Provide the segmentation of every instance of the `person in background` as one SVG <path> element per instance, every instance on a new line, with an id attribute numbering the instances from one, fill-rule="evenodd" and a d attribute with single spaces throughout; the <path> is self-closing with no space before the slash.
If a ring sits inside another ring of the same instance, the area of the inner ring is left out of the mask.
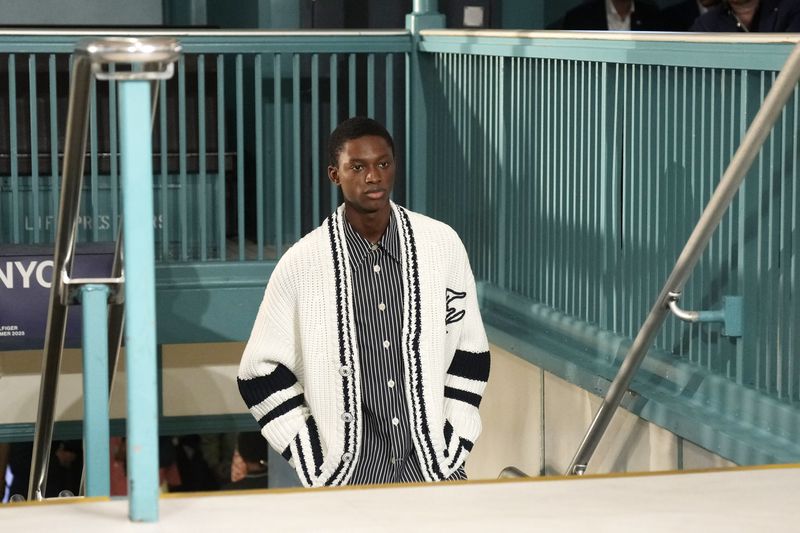
<path id="1" fill-rule="evenodd" d="M 690 29 L 695 32 L 800 32 L 800 0 L 723 0 L 720 4 L 697 19 Z"/>
<path id="2" fill-rule="evenodd" d="M 563 29 L 568 30 L 601 30 L 624 31 L 654 31 L 660 29 L 659 9 L 651 4 L 643 1 L 625 0 L 589 0 L 567 12 L 564 18 Z"/>
<path id="3" fill-rule="evenodd" d="M 675 4 L 663 9 L 662 16 L 665 25 L 663 29 L 667 31 L 677 31 L 675 32 L 688 31 L 692 26 L 697 18 L 709 11 L 713 7 L 720 3 L 720 0 L 684 0 Z"/>
<path id="4" fill-rule="evenodd" d="M 232 482 L 222 486 L 221 490 L 268 489 L 268 445 L 259 432 L 244 432 L 239 434 L 237 441 L 237 454 L 239 461 L 235 458 L 232 462 L 233 465 L 240 464 L 244 466 L 244 472 L 236 472 L 232 470 L 231 476 Z"/>

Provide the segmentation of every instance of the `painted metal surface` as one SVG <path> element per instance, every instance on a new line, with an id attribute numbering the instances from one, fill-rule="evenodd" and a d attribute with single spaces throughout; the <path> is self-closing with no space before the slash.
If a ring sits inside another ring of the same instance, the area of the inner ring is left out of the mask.
<path id="1" fill-rule="evenodd" d="M 326 136 L 337 123 L 353 114 L 371 115 L 403 133 L 406 107 L 394 105 L 394 98 L 403 96 L 403 57 L 412 47 L 408 31 L 370 32 L 184 32 L 186 56 L 179 62 L 175 79 L 161 82 L 155 124 L 156 208 L 152 222 L 157 238 L 156 257 L 160 263 L 227 262 L 275 260 L 301 235 L 319 223 L 340 201 L 337 190 L 326 185 Z M 57 210 L 59 141 L 65 111 L 59 91 L 67 90 L 65 75 L 76 36 L 70 32 L 40 35 L 13 32 L 0 35 L 0 52 L 7 53 L 8 71 L 1 83 L 8 87 L 10 129 L 0 140 L 0 243 L 52 243 Z M 82 207 L 78 233 L 81 241 L 114 240 L 119 218 L 119 200 L 117 83 L 92 85 L 88 169 L 85 191 L 89 201 Z M 404 200 L 401 174 L 396 199 Z"/>
<path id="2" fill-rule="evenodd" d="M 125 272 L 126 351 L 127 429 L 127 470 L 130 520 L 154 522 L 158 519 L 159 480 L 158 475 L 158 396 L 156 354 L 155 255 L 154 233 L 149 223 L 153 215 L 153 184 L 151 138 L 140 134 L 150 130 L 150 85 L 148 81 L 120 81 L 120 125 Z"/>
<path id="3" fill-rule="evenodd" d="M 783 61 L 791 45 L 781 45 L 773 60 L 752 71 L 748 45 L 740 45 L 741 62 L 732 69 L 727 59 L 716 59 L 696 49 L 707 67 L 678 66 L 629 62 L 624 48 L 592 60 L 575 60 L 567 50 L 558 58 L 521 48 L 517 58 L 498 55 L 478 37 L 458 46 L 458 53 L 438 52 L 420 55 L 432 75 L 425 81 L 427 93 L 435 97 L 429 116 L 431 148 L 427 163 L 426 204 L 431 215 L 449 222 L 464 239 L 478 278 L 624 337 L 634 336 L 743 134 L 776 76 L 770 69 Z M 721 308 L 723 295 L 743 295 L 743 337 L 721 337 L 720 325 L 689 325 L 670 319 L 655 346 L 739 384 L 787 402 L 800 400 L 800 345 L 797 258 L 800 248 L 796 227 L 800 155 L 797 149 L 799 97 L 795 91 L 730 210 L 684 290 L 682 301 L 688 308 Z M 423 36 L 422 50 L 440 49 L 451 38 Z M 591 58 L 596 42 L 573 42 L 572 48 L 583 46 L 582 56 Z"/>
<path id="4" fill-rule="evenodd" d="M 108 299 L 110 292 L 109 287 L 102 285 L 87 285 L 81 288 L 81 301 L 83 316 L 83 382 L 84 404 L 83 442 L 85 443 L 85 465 L 86 477 L 85 496 L 110 496 L 109 409 L 108 333 Z"/>

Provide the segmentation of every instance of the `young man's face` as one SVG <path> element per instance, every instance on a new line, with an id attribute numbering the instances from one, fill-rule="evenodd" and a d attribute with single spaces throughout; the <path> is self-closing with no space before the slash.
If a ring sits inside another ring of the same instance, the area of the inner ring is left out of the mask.
<path id="1" fill-rule="evenodd" d="M 388 208 L 390 194 L 394 183 L 395 173 L 394 159 L 391 147 L 383 137 L 370 135 L 346 141 L 339 155 L 337 167 L 328 167 L 328 175 L 332 182 L 340 186 L 347 207 L 364 214 L 379 212 Z"/>

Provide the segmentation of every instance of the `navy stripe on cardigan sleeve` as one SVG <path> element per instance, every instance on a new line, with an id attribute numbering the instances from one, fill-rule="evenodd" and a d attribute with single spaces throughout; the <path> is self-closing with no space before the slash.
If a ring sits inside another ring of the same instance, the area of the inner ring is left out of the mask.
<path id="1" fill-rule="evenodd" d="M 482 398 L 480 395 L 470 392 L 446 386 L 444 392 L 444 397 L 464 402 L 472 405 L 477 408 L 479 407 Z"/>
<path id="2" fill-rule="evenodd" d="M 298 382 L 295 376 L 285 365 L 278 364 L 271 373 L 251 379 L 246 379 L 237 378 L 238 387 L 241 395 L 249 409 L 257 405 L 276 392 L 286 389 Z"/>
<path id="3" fill-rule="evenodd" d="M 452 375 L 477 381 L 487 381 L 489 376 L 490 368 L 490 356 L 488 351 L 476 353 L 468 352 L 457 349 L 447 373 Z"/>
<path id="4" fill-rule="evenodd" d="M 270 422 L 298 407 L 301 407 L 305 403 L 304 395 L 301 393 L 283 402 L 271 410 L 258 421 L 261 428 L 265 427 Z"/>

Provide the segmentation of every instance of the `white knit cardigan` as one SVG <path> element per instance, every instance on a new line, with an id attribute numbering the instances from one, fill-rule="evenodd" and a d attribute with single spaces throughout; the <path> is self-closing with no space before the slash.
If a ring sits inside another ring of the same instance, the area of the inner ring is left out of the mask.
<path id="1" fill-rule="evenodd" d="M 353 311 L 352 278 L 344 232 L 344 209 L 342 205 L 324 223 L 289 249 L 271 275 L 240 365 L 238 381 L 241 394 L 269 444 L 292 463 L 304 486 L 347 485 L 360 455 L 362 425 L 360 364 Z M 489 372 L 488 345 L 478 306 L 475 284 L 465 249 L 456 233 L 447 225 L 392 204 L 401 243 L 403 294 L 402 352 L 406 396 L 415 450 L 427 481 L 444 480 L 463 464 L 482 428 L 478 410 Z"/>

